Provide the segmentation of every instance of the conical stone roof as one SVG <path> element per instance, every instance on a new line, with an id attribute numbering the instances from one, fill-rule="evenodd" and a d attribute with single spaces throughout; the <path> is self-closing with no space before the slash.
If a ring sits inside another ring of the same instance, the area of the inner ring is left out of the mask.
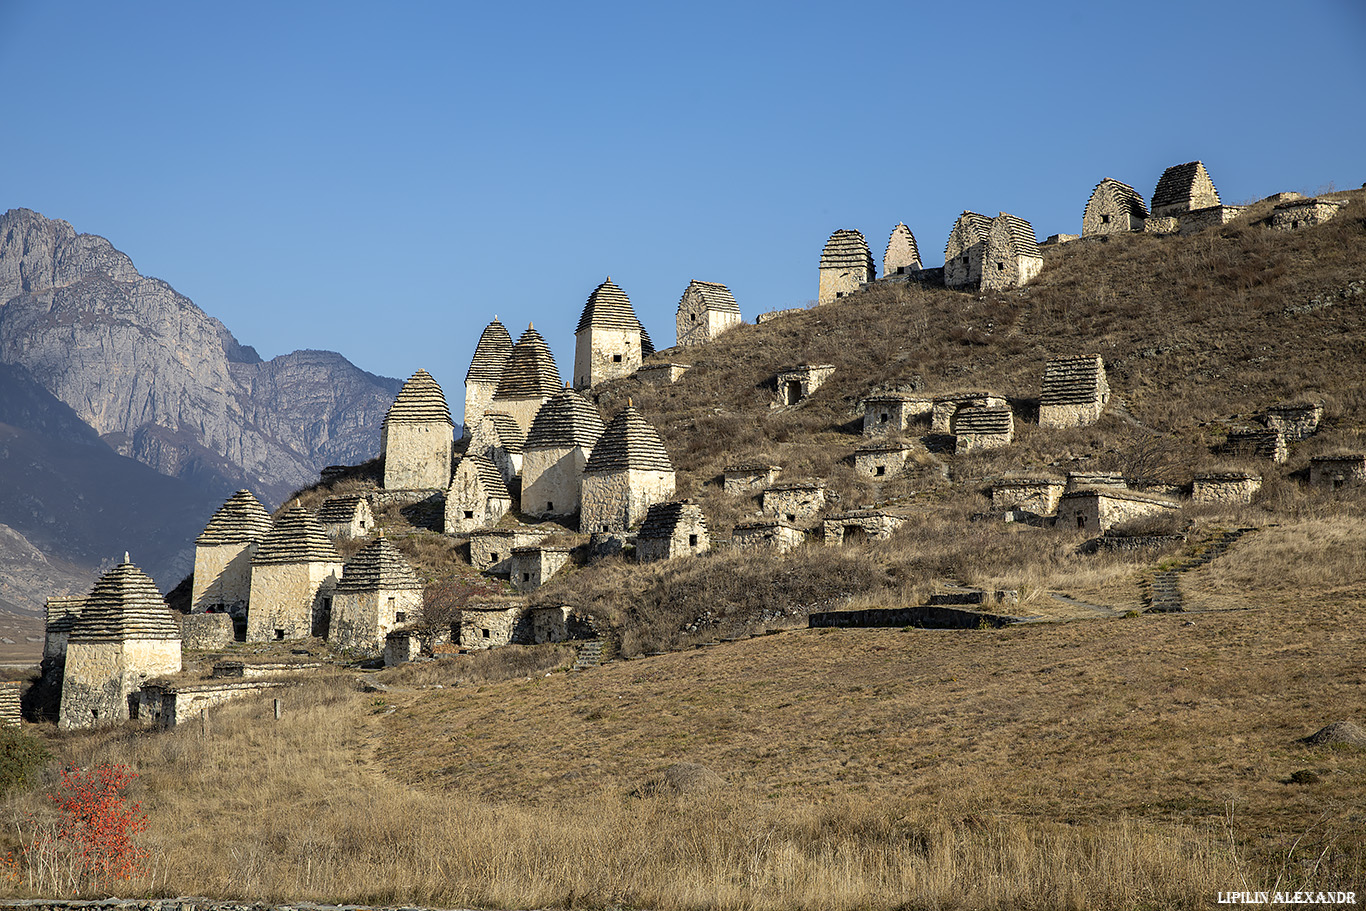
<path id="1" fill-rule="evenodd" d="M 643 357 L 653 354 L 655 350 L 647 332 L 638 319 L 626 294 L 609 277 L 590 294 L 575 331 L 576 336 L 591 327 L 640 331 Z"/>
<path id="2" fill-rule="evenodd" d="M 635 470 L 651 470 L 674 471 L 673 466 L 657 432 L 632 405 L 628 405 L 608 423 L 584 469 L 585 473 Z"/>
<path id="3" fill-rule="evenodd" d="M 874 263 L 866 239 L 858 230 L 840 229 L 833 232 L 823 250 L 820 261 L 820 269 L 832 268 L 837 269 L 864 267 L 868 269 L 871 278 L 874 270 Z"/>
<path id="4" fill-rule="evenodd" d="M 399 551 L 386 538 L 380 538 L 362 548 L 345 566 L 342 576 L 335 589 L 336 593 L 361 593 L 385 590 L 422 590 L 423 583 Z"/>
<path id="5" fill-rule="evenodd" d="M 543 404 L 532 422 L 524 448 L 541 450 L 580 447 L 588 449 L 594 447 L 606 428 L 596 408 L 586 397 L 567 387 Z"/>
<path id="6" fill-rule="evenodd" d="M 1116 179 L 1106 177 L 1094 189 L 1086 209 L 1090 209 L 1091 201 L 1108 198 L 1117 210 L 1126 211 L 1132 218 L 1145 219 L 1150 215 L 1141 194 L 1133 187 Z"/>
<path id="7" fill-rule="evenodd" d="M 416 424 L 443 423 L 454 426 L 443 391 L 434 379 L 423 369 L 418 369 L 405 383 L 388 412 L 384 421 L 384 425 L 397 424 Z"/>
<path id="8" fill-rule="evenodd" d="M 992 219 L 982 214 L 964 210 L 957 219 L 946 244 L 945 255 L 946 259 L 978 242 L 985 242 L 990 230 Z M 955 250 L 955 238 L 959 242 Z"/>
<path id="9" fill-rule="evenodd" d="M 341 558 L 320 522 L 311 513 L 296 504 L 277 519 L 271 530 L 261 541 L 252 561 L 252 565 L 293 564 L 321 562 L 330 563 L 342 563 Z"/>
<path id="10" fill-rule="evenodd" d="M 513 342 L 507 328 L 496 318 L 484 328 L 475 350 L 466 378 L 467 382 L 473 381 L 492 383 L 498 383 L 513 349 Z"/>
<path id="11" fill-rule="evenodd" d="M 214 514 L 195 543 L 199 546 L 210 546 L 247 543 L 263 538 L 271 529 L 271 520 L 268 511 L 248 490 L 242 489 L 233 494 Z"/>
<path id="12" fill-rule="evenodd" d="M 457 475 L 468 463 L 468 468 L 472 469 L 479 482 L 485 497 L 499 499 L 510 500 L 511 497 L 502 474 L 490 459 L 479 455 L 466 455 L 454 471 Z"/>
<path id="13" fill-rule="evenodd" d="M 541 335 L 530 324 L 513 347 L 493 398 L 551 397 L 561 390 L 562 382 L 551 351 Z"/>
<path id="14" fill-rule="evenodd" d="M 88 597 L 70 632 L 69 642 L 123 641 L 144 639 L 157 640 L 180 640 L 179 626 L 152 579 L 130 562 L 125 554 L 125 560 L 102 576 Z"/>
<path id="15" fill-rule="evenodd" d="M 1022 218 L 1003 212 L 991 221 L 993 228 L 999 227 L 1006 241 L 1006 249 L 1015 256 L 1041 257 L 1039 245 L 1031 223 Z"/>
<path id="16" fill-rule="evenodd" d="M 485 411 L 484 418 L 492 424 L 497 436 L 499 445 L 508 453 L 515 454 L 523 452 L 526 440 L 520 426 L 513 417 L 503 412 L 493 411 Z"/>
<path id="17" fill-rule="evenodd" d="M 731 291 L 723 284 L 703 281 L 693 279 L 690 283 L 683 296 L 680 300 L 680 308 L 690 292 L 696 292 L 703 302 L 706 309 L 710 311 L 740 314 L 740 309 Z"/>
<path id="18" fill-rule="evenodd" d="M 1214 205 L 1219 204 L 1219 197 L 1210 177 L 1202 162 L 1197 160 L 1169 167 L 1164 171 L 1152 196 L 1151 205 L 1153 212 L 1173 206 L 1185 205 L 1191 202 L 1199 183 L 1208 182 L 1213 195 Z"/>
<path id="19" fill-rule="evenodd" d="M 899 223 L 891 232 L 884 254 L 883 273 L 887 275 L 895 272 L 897 268 L 908 266 L 919 266 L 921 261 L 916 240 L 910 229 L 903 223 Z"/>

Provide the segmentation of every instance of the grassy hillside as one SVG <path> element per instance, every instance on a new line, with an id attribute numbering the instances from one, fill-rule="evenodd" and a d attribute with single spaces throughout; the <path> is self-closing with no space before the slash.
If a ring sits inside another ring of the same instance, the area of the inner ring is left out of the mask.
<path id="1" fill-rule="evenodd" d="M 1299 742 L 1332 721 L 1366 722 L 1361 628 L 1366 616 L 1366 492 L 1312 492 L 1302 481 L 1313 454 L 1366 448 L 1366 193 L 1348 193 L 1354 202 L 1328 226 L 1275 235 L 1252 223 L 1268 205 L 1223 228 L 1183 238 L 1135 236 L 1077 242 L 1049 251 L 1045 271 L 1026 289 L 992 296 L 882 284 L 827 306 L 731 332 L 709 346 L 659 355 L 695 365 L 674 387 L 619 380 L 598 395 L 607 415 L 631 398 L 660 430 L 679 471 L 679 493 L 700 499 L 718 540 L 758 504 L 720 491 L 724 465 L 759 459 L 782 465 L 785 476 L 826 478 L 839 506 L 894 503 L 909 519 L 889 541 L 838 549 L 814 545 L 762 560 L 721 547 L 702 558 L 638 567 L 617 557 L 562 572 L 533 600 L 572 604 L 611 631 L 624 656 L 672 650 L 573 673 L 567 646 L 512 648 L 377 671 L 365 693 L 350 669 L 287 692 L 279 723 L 263 699 L 218 709 L 207 734 L 188 728 L 155 735 L 124 729 L 45 737 L 62 762 L 128 761 L 138 768 L 155 868 L 131 890 L 265 899 L 492 907 L 1153 909 L 1213 907 L 1217 891 L 1303 888 L 1366 891 L 1366 749 Z M 1085 556 L 1080 533 L 983 520 L 988 480 L 1010 469 L 1118 470 L 1181 485 L 1204 468 L 1253 466 L 1265 475 L 1263 491 L 1247 507 L 1186 507 L 1191 543 L 1164 551 Z M 913 471 L 876 486 L 852 473 L 860 400 L 874 388 L 915 383 L 928 395 L 987 388 L 1010 397 L 1019 418 L 1015 445 L 962 457 L 926 451 Z M 1018 614 L 1040 621 L 999 630 L 800 630 L 809 609 L 915 604 L 948 582 L 1019 590 Z M 1045 432 L 1032 423 L 1044 363 L 1053 353 L 1102 353 L 1120 406 L 1090 428 Z M 1275 402 L 1312 396 L 1325 402 L 1324 426 L 1279 466 L 1214 452 L 1229 430 Z M 431 579 L 473 581 L 451 540 L 422 528 L 420 512 L 393 510 L 383 518 L 391 536 Z M 1218 559 L 1180 574 L 1187 614 L 1140 615 L 1152 573 L 1190 558 L 1221 528 L 1256 528 Z M 801 361 L 834 363 L 836 374 L 802 406 L 771 410 L 775 372 Z M 305 504 L 373 483 L 373 467 L 300 494 Z M 38 789 L 11 799 L 17 818 L 44 805 Z"/>

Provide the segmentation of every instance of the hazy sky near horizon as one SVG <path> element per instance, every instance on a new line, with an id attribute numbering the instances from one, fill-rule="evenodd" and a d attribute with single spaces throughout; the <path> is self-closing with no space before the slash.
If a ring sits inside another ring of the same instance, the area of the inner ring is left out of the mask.
<path id="1" fill-rule="evenodd" d="M 0 0 L 0 52 L 7 122 L 0 148 L 0 209 L 27 207 L 113 241 L 143 273 L 165 279 L 267 358 L 300 348 L 336 349 L 367 371 L 401 378 L 426 367 L 458 408 L 469 358 L 482 327 L 497 313 L 515 336 L 533 320 L 570 377 L 575 323 L 589 293 L 609 274 L 628 294 L 659 349 L 674 343 L 674 309 L 690 278 L 729 284 L 746 317 L 814 299 L 820 248 L 835 228 L 863 230 L 879 264 L 891 227 L 903 220 L 915 233 L 926 265 L 940 265 L 945 239 L 959 211 L 1010 212 L 1030 220 L 1039 236 L 1076 231 L 1093 185 L 1110 175 L 1149 196 L 1165 166 L 1202 158 L 1226 203 L 1250 201 L 1278 191 L 1357 187 L 1366 181 L 1366 1 L 1158 0 L 1142 3 L 774 3 L 203 3 Z"/>

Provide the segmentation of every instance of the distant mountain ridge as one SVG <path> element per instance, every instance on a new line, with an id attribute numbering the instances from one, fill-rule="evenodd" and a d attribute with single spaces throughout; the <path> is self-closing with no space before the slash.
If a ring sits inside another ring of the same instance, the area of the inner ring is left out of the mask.
<path id="1" fill-rule="evenodd" d="M 140 275 L 129 258 L 101 236 L 78 234 L 71 225 L 22 208 L 0 214 L 0 363 L 22 365 L 37 383 L 68 405 L 114 449 L 164 474 L 222 491 L 245 485 L 274 502 L 314 480 L 323 465 L 361 462 L 377 453 L 382 419 L 402 383 L 367 373 L 333 352 L 298 351 L 264 362 L 251 347 L 240 344 L 226 327 L 163 281 Z"/>

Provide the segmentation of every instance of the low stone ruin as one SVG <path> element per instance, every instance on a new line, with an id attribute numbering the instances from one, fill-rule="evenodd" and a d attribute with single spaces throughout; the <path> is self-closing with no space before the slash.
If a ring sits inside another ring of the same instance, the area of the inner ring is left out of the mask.
<path id="1" fill-rule="evenodd" d="M 792 522 L 781 519 L 763 519 L 736 524 L 732 532 L 732 547 L 738 550 L 772 550 L 782 553 L 793 549 L 804 543 L 805 535 L 802 529 Z"/>
<path id="2" fill-rule="evenodd" d="M 1142 196 L 1132 186 L 1112 178 L 1105 178 L 1095 188 L 1087 203 L 1083 217 L 1082 236 L 1091 236 L 1135 232 L 1142 232 L 1149 213 Z"/>
<path id="3" fill-rule="evenodd" d="M 818 516 L 826 507 L 827 493 L 825 485 L 819 482 L 792 482 L 768 487 L 762 494 L 761 507 L 763 513 L 774 516 L 788 523 L 804 523 Z"/>
<path id="4" fill-rule="evenodd" d="M 656 503 L 650 507 L 637 534 L 636 551 L 638 562 L 646 563 L 686 556 L 697 556 L 710 548 L 710 539 L 704 514 L 700 505 L 691 500 Z"/>
<path id="5" fill-rule="evenodd" d="M 1303 227 L 1312 227 L 1325 223 L 1337 215 L 1344 203 L 1324 198 L 1310 198 L 1283 202 L 1275 207 L 1268 220 L 1269 227 L 1276 230 L 1297 230 Z"/>
<path id="6" fill-rule="evenodd" d="M 1330 490 L 1335 490 L 1345 486 L 1356 485 L 1366 482 L 1366 455 L 1354 453 L 1322 456 L 1311 458 L 1309 470 L 1309 480 L 1312 487 Z"/>
<path id="7" fill-rule="evenodd" d="M 1239 505 L 1249 503 L 1262 486 L 1262 478 L 1260 474 L 1238 471 L 1226 471 L 1222 472 L 1212 472 L 1196 475 L 1193 481 L 1191 498 L 1194 503 Z"/>
<path id="8" fill-rule="evenodd" d="M 887 511 L 874 509 L 844 512 L 825 517 L 822 524 L 823 540 L 828 545 L 852 545 L 888 539 L 904 522 L 905 518 Z"/>
<path id="9" fill-rule="evenodd" d="M 341 578 L 334 589 L 331 614 L 326 636 L 329 641 L 340 648 L 380 649 L 389 632 L 417 618 L 423 605 L 423 583 L 405 559 L 387 539 L 381 537 L 362 548 L 344 567 Z"/>
<path id="10" fill-rule="evenodd" d="M 1111 395 L 1101 355 L 1077 355 L 1052 358 L 1046 365 L 1042 383 L 1038 422 L 1040 427 L 1056 428 L 1079 427 L 1098 421 Z"/>
<path id="11" fill-rule="evenodd" d="M 891 438 L 865 444 L 858 447 L 854 454 L 854 467 L 856 472 L 863 476 L 876 479 L 889 478 L 901 472 L 917 447 L 910 441 Z"/>
<path id="12" fill-rule="evenodd" d="M 335 540 L 351 540 L 367 537 L 376 526 L 372 510 L 367 499 L 359 494 L 327 498 L 320 507 L 317 514 L 318 520 L 328 535 Z"/>
<path id="13" fill-rule="evenodd" d="M 938 434 L 956 433 L 958 413 L 965 408 L 999 408 L 1007 405 L 1006 398 L 991 392 L 979 391 L 969 391 L 934 398 L 931 413 L 931 432 Z"/>
<path id="14" fill-rule="evenodd" d="M 1008 475 L 991 484 L 992 509 L 998 511 L 1016 509 L 1041 517 L 1051 516 L 1055 514 L 1058 502 L 1065 488 L 1065 481 L 1055 477 L 1035 475 Z"/>
<path id="15" fill-rule="evenodd" d="M 876 269 L 865 238 L 856 230 L 841 229 L 835 231 L 828 240 L 822 252 L 819 273 L 818 304 L 825 304 L 854 291 L 876 278 Z"/>
<path id="16" fill-rule="evenodd" d="M 884 392 L 869 396 L 864 399 L 863 433 L 870 436 L 895 435 L 906 432 L 914 421 L 928 416 L 933 409 L 933 400 L 903 392 Z"/>
<path id="17" fill-rule="evenodd" d="M 549 535 L 548 531 L 532 526 L 516 526 L 499 528 L 482 528 L 472 531 L 469 535 L 470 562 L 475 569 L 494 575 L 510 575 L 512 571 L 512 553 L 515 548 L 533 545 Z"/>
<path id="18" fill-rule="evenodd" d="M 1061 496 L 1057 509 L 1055 527 L 1081 530 L 1090 533 L 1104 533 L 1114 526 L 1143 516 L 1180 509 L 1179 503 L 1169 499 L 1120 488 L 1089 487 L 1066 492 Z"/>
<path id="19" fill-rule="evenodd" d="M 1282 403 L 1268 408 L 1263 416 L 1262 421 L 1268 429 L 1282 432 L 1287 443 L 1298 442 L 1308 438 L 1317 431 L 1323 415 L 1323 404 L 1319 401 Z"/>
<path id="20" fill-rule="evenodd" d="M 729 495 L 748 495 L 764 489 L 773 483 L 781 470 L 781 466 L 762 464 L 737 464 L 726 467 L 723 472 L 723 491 Z"/>
<path id="21" fill-rule="evenodd" d="M 670 362 L 645 364 L 635 374 L 636 378 L 642 381 L 656 385 L 667 385 L 675 383 L 690 369 L 691 365 Z"/>
<path id="22" fill-rule="evenodd" d="M 1014 437 L 1014 423 L 1013 412 L 1009 406 L 992 407 L 971 407 L 958 410 L 955 420 L 955 453 L 961 455 L 975 450 L 995 448 L 1010 444 Z"/>
<path id="23" fill-rule="evenodd" d="M 835 369 L 833 365 L 825 364 L 801 364 L 778 373 L 776 378 L 777 404 L 782 407 L 795 405 L 809 397 L 832 375 Z"/>
<path id="24" fill-rule="evenodd" d="M 1220 206 L 1221 202 L 1217 191 L 1203 163 L 1198 160 L 1169 167 L 1162 174 L 1152 196 L 1151 215 L 1155 217 L 1177 216 L 1197 210 Z"/>
<path id="25" fill-rule="evenodd" d="M 553 545 L 540 544 L 512 548 L 509 579 L 520 594 L 532 591 L 543 585 L 569 562 L 572 549 L 566 545 Z"/>
<path id="26" fill-rule="evenodd" d="M 1230 429 L 1224 444 L 1221 448 L 1225 454 L 1266 459 L 1278 464 L 1283 463 L 1289 458 L 1285 435 L 1281 430 L 1250 427 Z"/>
<path id="27" fill-rule="evenodd" d="M 519 624 L 523 621 L 526 606 L 518 599 L 493 597 L 481 599 L 471 599 L 459 612 L 458 617 L 453 624 L 455 644 L 465 650 L 483 650 L 510 645 L 517 636 Z"/>

